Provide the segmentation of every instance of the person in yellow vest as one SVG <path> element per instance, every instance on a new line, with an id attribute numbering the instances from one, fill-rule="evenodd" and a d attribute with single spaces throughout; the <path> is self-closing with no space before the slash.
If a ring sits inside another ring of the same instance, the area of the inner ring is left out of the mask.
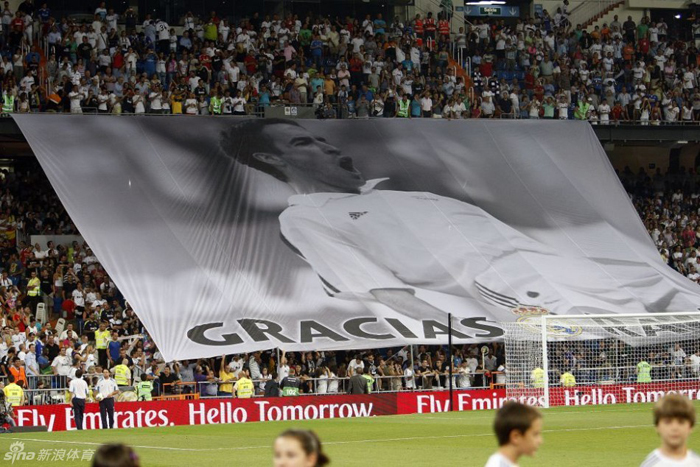
<path id="1" fill-rule="evenodd" d="M 14 91 L 9 91 L 2 94 L 3 101 L 2 106 L 2 113 L 8 114 L 15 112 L 15 101 L 16 97 Z"/>
<path id="2" fill-rule="evenodd" d="M 95 331 L 96 348 L 98 353 L 98 364 L 103 368 L 108 368 L 108 347 L 110 339 L 111 334 L 109 330 L 107 330 L 107 324 L 104 320 L 99 324 L 99 329 Z"/>
<path id="3" fill-rule="evenodd" d="M 568 388 L 575 387 L 576 385 L 576 380 L 574 376 L 571 372 L 567 371 L 560 376 L 560 382 L 563 387 Z"/>
<path id="4" fill-rule="evenodd" d="M 649 359 L 643 358 L 641 360 L 637 365 L 636 371 L 637 375 L 637 383 L 652 383 L 652 378 L 651 374 L 652 366 L 648 361 L 653 360 L 654 356 L 653 353 L 649 353 Z"/>
<path id="5" fill-rule="evenodd" d="M 367 394 L 371 394 L 375 380 L 369 372 L 365 372 L 362 376 L 366 380 L 367 388 Z"/>
<path id="6" fill-rule="evenodd" d="M 240 372 L 238 381 L 232 386 L 236 391 L 236 398 L 251 398 L 254 393 L 254 385 L 251 379 L 248 377 L 247 370 L 245 370 Z"/>
<path id="7" fill-rule="evenodd" d="M 128 361 L 129 360 L 125 359 L 119 364 L 114 367 L 114 379 L 118 386 L 131 386 L 131 380 L 132 376 L 130 368 L 128 366 Z"/>
<path id="8" fill-rule="evenodd" d="M 398 107 L 397 117 L 402 118 L 410 118 L 410 106 L 411 104 L 408 98 L 408 95 L 404 94 L 403 99 L 399 100 Z"/>
<path id="9" fill-rule="evenodd" d="M 37 276 L 36 270 L 31 272 L 31 277 L 28 282 L 27 286 L 28 304 L 30 306 L 32 313 L 35 313 L 37 304 L 39 303 L 41 291 L 40 286 L 40 280 Z"/>
<path id="10" fill-rule="evenodd" d="M 21 406 L 25 404 L 25 396 L 24 391 L 22 387 L 23 383 L 22 381 L 15 382 L 15 378 L 12 374 L 8 374 L 8 379 L 9 383 L 3 388 L 3 392 L 5 396 L 5 400 L 13 407 Z"/>
<path id="11" fill-rule="evenodd" d="M 141 381 L 136 384 L 136 391 L 137 397 L 139 401 L 152 401 L 153 381 L 152 383 L 153 376 L 147 373 L 143 373 L 141 377 Z"/>
<path id="12" fill-rule="evenodd" d="M 531 371 L 531 383 L 534 388 L 543 388 L 544 386 L 545 371 L 541 367 L 537 367 Z"/>

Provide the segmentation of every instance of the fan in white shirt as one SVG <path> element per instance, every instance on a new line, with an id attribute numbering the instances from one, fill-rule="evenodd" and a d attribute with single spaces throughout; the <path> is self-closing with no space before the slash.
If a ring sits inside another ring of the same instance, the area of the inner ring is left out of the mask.
<path id="1" fill-rule="evenodd" d="M 611 111 L 611 109 L 609 105 L 608 104 L 606 99 L 604 99 L 602 103 L 598 106 L 598 112 L 601 124 L 605 125 L 609 124 L 609 115 Z"/>

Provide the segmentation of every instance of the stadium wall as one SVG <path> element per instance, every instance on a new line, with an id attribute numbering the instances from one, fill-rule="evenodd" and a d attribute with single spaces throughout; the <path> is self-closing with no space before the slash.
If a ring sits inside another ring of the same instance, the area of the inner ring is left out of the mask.
<path id="1" fill-rule="evenodd" d="M 278 421 L 368 417 L 446 412 L 450 410 L 449 391 L 434 392 L 415 392 L 362 395 L 338 395 L 304 396 L 292 398 L 212 399 L 116 403 L 115 411 L 115 428 L 132 428 Z M 595 385 L 570 388 L 557 387 L 550 390 L 551 406 L 607 405 L 654 402 L 668 392 L 679 392 L 694 400 L 700 400 L 700 384 L 696 382 L 681 383 L 679 382 L 639 384 Z M 47 426 L 49 431 L 76 430 L 71 405 L 28 406 L 14 409 L 18 426 Z M 474 411 L 498 409 L 507 398 L 505 389 L 453 391 L 453 403 L 455 411 Z M 98 403 L 87 403 L 85 417 L 85 429 L 99 429 L 101 425 Z M 533 395 L 520 398 L 522 403 L 536 404 L 543 390 L 533 388 Z"/>

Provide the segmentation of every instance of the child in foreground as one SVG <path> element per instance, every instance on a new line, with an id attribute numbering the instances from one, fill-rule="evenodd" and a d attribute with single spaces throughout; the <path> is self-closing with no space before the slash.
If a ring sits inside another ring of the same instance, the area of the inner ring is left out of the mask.
<path id="1" fill-rule="evenodd" d="M 514 402 L 507 402 L 496 414 L 494 429 L 499 445 L 498 451 L 491 456 L 484 467 L 517 467 L 519 458 L 523 456 L 533 456 L 543 441 L 542 434 L 542 414 L 536 409 L 526 405 Z"/>
<path id="2" fill-rule="evenodd" d="M 330 460 L 323 451 L 321 442 L 317 435 L 312 431 L 291 429 L 284 432 L 277 437 L 274 443 L 274 452 L 273 463 L 274 467 L 322 467 L 328 464 Z"/>
<path id="3" fill-rule="evenodd" d="M 661 447 L 655 450 L 642 462 L 641 467 L 700 467 L 700 456 L 688 449 L 687 442 L 695 423 L 695 408 L 689 399 L 678 394 L 670 394 L 665 396 L 655 404 L 653 412 L 656 430 L 661 439 Z"/>

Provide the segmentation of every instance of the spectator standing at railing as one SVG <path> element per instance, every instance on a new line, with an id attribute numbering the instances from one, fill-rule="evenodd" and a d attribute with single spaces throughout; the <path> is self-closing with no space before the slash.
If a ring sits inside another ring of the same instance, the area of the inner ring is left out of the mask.
<path id="1" fill-rule="evenodd" d="M 256 380 L 260 379 L 261 375 L 261 369 L 262 361 L 260 352 L 255 352 L 249 357 L 248 363 L 249 375 L 252 380 Z"/>
<path id="2" fill-rule="evenodd" d="M 235 381 L 236 377 L 235 373 L 233 371 L 229 371 L 226 362 L 226 357 L 224 354 L 221 358 L 219 373 L 219 379 L 221 383 L 218 388 L 218 395 L 226 397 L 226 396 L 231 397 L 233 393 L 233 383 L 230 381 Z"/>
<path id="3" fill-rule="evenodd" d="M 281 354 L 280 361 L 277 370 L 279 381 L 281 381 L 289 375 L 290 369 L 289 363 L 286 357 L 286 351 L 283 350 Z"/>
<path id="4" fill-rule="evenodd" d="M 266 381 L 264 388 L 264 397 L 280 397 L 280 389 L 278 376 L 276 372 L 274 372 L 270 375 L 270 379 Z"/>
<path id="5" fill-rule="evenodd" d="M 360 369 L 364 370 L 365 366 L 365 364 L 363 360 L 362 359 L 360 354 L 356 354 L 353 360 L 351 360 L 348 364 L 348 373 L 351 377 L 357 373 L 358 369 Z"/>
<path id="6" fill-rule="evenodd" d="M 373 375 L 368 372 L 364 372 L 361 376 L 365 379 L 366 383 L 367 390 L 367 394 L 371 394 L 373 390 L 375 382 L 375 377 L 374 379 Z"/>
<path id="7" fill-rule="evenodd" d="M 53 360 L 51 364 L 53 375 L 60 378 L 55 381 L 61 383 L 65 377 L 69 375 L 72 365 L 72 361 L 71 357 L 67 355 L 66 348 L 62 346 L 59 351 L 59 353 Z"/>
<path id="8" fill-rule="evenodd" d="M 159 376 L 160 387 L 162 388 L 162 393 L 167 395 L 173 393 L 173 385 L 180 380 L 177 374 L 173 373 L 170 366 L 166 365 L 163 369 Z"/>
<path id="9" fill-rule="evenodd" d="M 36 350 L 36 345 L 30 344 L 28 347 L 27 355 L 25 357 L 25 368 L 27 376 L 34 382 L 36 377 L 40 375 L 40 369 L 37 361 Z M 31 384 L 26 387 L 31 388 Z"/>

